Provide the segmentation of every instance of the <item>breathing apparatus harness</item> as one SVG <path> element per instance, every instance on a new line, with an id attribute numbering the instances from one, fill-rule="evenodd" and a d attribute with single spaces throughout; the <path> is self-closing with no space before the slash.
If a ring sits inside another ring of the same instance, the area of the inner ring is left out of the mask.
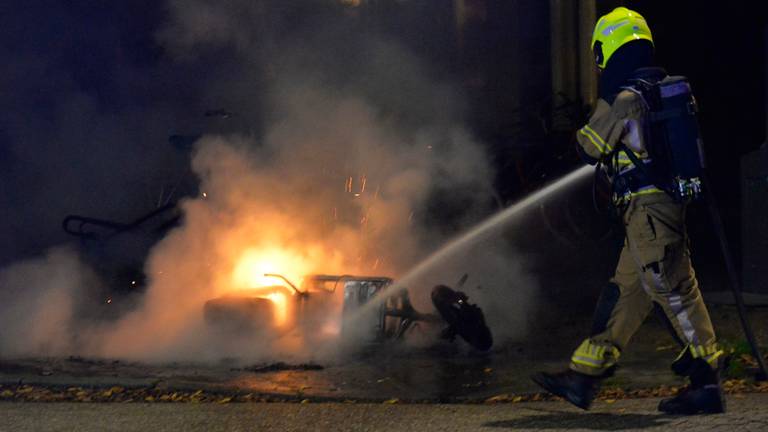
<path id="1" fill-rule="evenodd" d="M 738 276 L 715 197 L 711 192 L 707 178 L 703 148 L 697 120 L 697 105 L 687 78 L 680 76 L 666 76 L 659 79 L 636 78 L 630 81 L 631 85 L 622 88 L 638 94 L 646 105 L 647 112 L 641 124 L 647 159 L 641 160 L 634 152 L 621 142 L 597 164 L 598 170 L 611 178 L 614 206 L 617 210 L 627 205 L 634 194 L 645 188 L 654 187 L 668 194 L 677 202 L 686 203 L 700 199 L 706 193 L 706 200 L 715 233 L 719 241 L 742 327 L 758 365 L 757 381 L 768 380 L 768 369 L 757 344 L 748 319 Z M 626 154 L 633 167 L 622 171 L 618 169 L 619 152 Z M 605 165 L 606 169 L 601 169 L 601 165 Z"/>
<path id="2" fill-rule="evenodd" d="M 666 193 L 678 202 L 688 202 L 698 199 L 702 194 L 702 180 L 704 161 L 697 118 L 697 106 L 687 78 L 680 76 L 651 78 L 635 78 L 630 81 L 631 85 L 621 87 L 638 95 L 646 106 L 647 113 L 641 122 L 643 139 L 648 158 L 643 160 L 621 141 L 598 165 L 598 169 L 605 165 L 605 173 L 611 178 L 613 203 L 618 207 L 626 205 L 634 194 L 654 187 Z M 632 165 L 629 169 L 619 170 L 618 160 L 620 153 L 624 153 Z"/>

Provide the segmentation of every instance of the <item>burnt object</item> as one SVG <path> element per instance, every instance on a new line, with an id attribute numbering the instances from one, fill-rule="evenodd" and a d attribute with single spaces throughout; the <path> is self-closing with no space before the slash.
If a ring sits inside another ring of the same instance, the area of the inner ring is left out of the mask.
<path id="1" fill-rule="evenodd" d="M 443 331 L 442 337 L 452 341 L 458 335 L 473 347 L 481 351 L 488 351 L 493 345 L 492 333 L 485 322 L 484 314 L 478 306 L 468 303 L 468 298 L 466 294 L 460 291 L 456 291 L 444 285 L 438 285 L 432 289 L 431 297 L 433 304 L 448 325 Z"/>
<path id="2" fill-rule="evenodd" d="M 261 330 L 273 329 L 274 325 L 275 308 L 272 301 L 263 298 L 244 296 L 226 296 L 207 301 L 204 305 L 204 316 L 206 323 L 226 331 L 236 333 L 248 333 Z"/>

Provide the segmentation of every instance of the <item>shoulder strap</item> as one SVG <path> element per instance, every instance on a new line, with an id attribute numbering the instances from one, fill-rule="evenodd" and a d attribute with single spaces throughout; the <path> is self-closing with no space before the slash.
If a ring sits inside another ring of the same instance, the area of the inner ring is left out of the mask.
<path id="1" fill-rule="evenodd" d="M 623 151 L 638 170 L 652 182 L 654 186 L 673 196 L 674 196 L 668 185 L 665 185 L 654 171 L 650 170 L 648 166 L 639 159 L 624 143 L 620 142 L 615 150 L 616 152 Z"/>

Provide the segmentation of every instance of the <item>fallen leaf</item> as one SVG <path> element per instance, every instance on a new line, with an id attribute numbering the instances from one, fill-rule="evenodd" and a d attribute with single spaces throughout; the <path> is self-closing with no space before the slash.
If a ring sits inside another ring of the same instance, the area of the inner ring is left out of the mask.
<path id="1" fill-rule="evenodd" d="M 741 361 L 747 365 L 748 366 L 753 366 L 751 367 L 757 366 L 757 362 L 753 356 L 749 354 L 741 354 L 739 357 Z"/>
<path id="2" fill-rule="evenodd" d="M 493 396 L 485 400 L 485 403 L 490 403 L 488 404 L 497 403 L 507 402 L 511 399 L 511 395 L 507 394 L 501 394 L 499 395 Z"/>

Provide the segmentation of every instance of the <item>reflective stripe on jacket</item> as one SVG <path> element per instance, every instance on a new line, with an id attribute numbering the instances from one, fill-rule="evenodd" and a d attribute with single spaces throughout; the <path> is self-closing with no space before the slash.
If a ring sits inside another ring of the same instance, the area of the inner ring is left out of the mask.
<path id="1" fill-rule="evenodd" d="M 577 141 L 588 157 L 604 161 L 614 175 L 636 168 L 624 151 L 613 153 L 617 145 L 621 142 L 640 160 L 650 161 L 643 141 L 642 124 L 647 108 L 641 96 L 629 90 L 623 90 L 616 98 L 613 105 L 609 105 L 604 99 L 598 99 L 595 109 L 587 124 L 577 131 Z M 630 197 L 655 193 L 665 193 L 661 190 L 653 186 L 630 192 Z"/>

